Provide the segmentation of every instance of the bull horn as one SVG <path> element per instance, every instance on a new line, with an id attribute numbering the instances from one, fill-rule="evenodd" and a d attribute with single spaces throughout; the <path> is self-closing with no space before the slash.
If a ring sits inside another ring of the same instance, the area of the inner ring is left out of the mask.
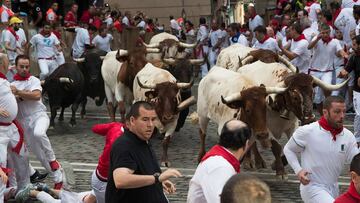
<path id="1" fill-rule="evenodd" d="M 246 56 L 241 62 L 242 65 L 245 65 L 249 63 L 254 60 L 254 57 L 250 55 Z"/>
<path id="2" fill-rule="evenodd" d="M 225 97 L 221 96 L 222 103 L 227 104 L 228 104 L 236 100 L 242 99 L 241 98 L 241 93 L 234 93 L 230 95 L 224 98 Z"/>
<path id="3" fill-rule="evenodd" d="M 146 48 L 146 52 L 149 53 L 159 53 L 160 51 L 160 49 L 156 48 Z"/>
<path id="4" fill-rule="evenodd" d="M 265 87 L 266 89 L 266 93 L 269 94 L 277 94 L 285 92 L 287 89 L 288 88 L 278 87 Z"/>
<path id="5" fill-rule="evenodd" d="M 177 107 L 177 108 L 179 112 L 192 105 L 196 103 L 196 100 L 194 96 L 192 96 L 187 99 L 181 102 Z"/>
<path id="6" fill-rule="evenodd" d="M 176 61 L 175 59 L 169 58 L 165 58 L 167 59 L 162 59 L 165 63 L 171 65 L 175 65 Z"/>
<path id="7" fill-rule="evenodd" d="M 179 46 L 181 47 L 188 48 L 193 48 L 197 45 L 195 44 L 189 44 L 181 42 L 179 42 Z"/>
<path id="8" fill-rule="evenodd" d="M 61 83 L 73 83 L 73 80 L 67 77 L 60 77 L 59 80 Z"/>
<path id="9" fill-rule="evenodd" d="M 345 84 L 346 86 L 347 82 L 351 79 L 349 78 L 343 82 L 339 84 L 334 85 L 328 84 L 317 78 L 313 76 L 312 77 L 315 84 L 316 84 L 323 89 L 328 91 L 332 91 L 342 88 Z"/>
<path id="10" fill-rule="evenodd" d="M 100 56 L 100 59 L 103 60 L 105 59 L 105 56 Z"/>
<path id="11" fill-rule="evenodd" d="M 146 85 L 141 83 L 139 77 L 137 77 L 137 81 L 140 87 L 144 89 L 155 89 L 156 86 L 154 85 L 147 85 L 149 84 Z"/>
<path id="12" fill-rule="evenodd" d="M 280 55 L 278 55 L 279 59 L 279 62 L 281 62 L 285 65 L 286 65 L 288 69 L 290 69 L 293 73 L 297 73 L 297 68 L 286 59 L 282 56 Z"/>
<path id="13" fill-rule="evenodd" d="M 144 42 L 143 41 L 143 45 L 147 48 L 158 48 L 159 47 L 159 43 L 147 44 Z"/>
<path id="14" fill-rule="evenodd" d="M 85 58 L 73 58 L 74 61 L 77 62 L 81 63 L 85 61 Z"/>
<path id="15" fill-rule="evenodd" d="M 193 81 L 192 81 L 188 83 L 176 83 L 178 88 L 183 89 L 191 88 L 193 84 Z"/>
<path id="16" fill-rule="evenodd" d="M 116 55 L 119 57 L 126 56 L 128 55 L 128 51 L 126 50 L 119 49 Z"/>
<path id="17" fill-rule="evenodd" d="M 203 59 L 189 59 L 189 62 L 193 65 L 200 65 L 204 63 L 206 61 Z"/>

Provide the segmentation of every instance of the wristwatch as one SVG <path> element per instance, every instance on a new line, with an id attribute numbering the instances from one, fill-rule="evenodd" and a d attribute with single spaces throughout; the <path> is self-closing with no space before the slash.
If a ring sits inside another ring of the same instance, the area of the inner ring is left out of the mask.
<path id="1" fill-rule="evenodd" d="M 157 173 L 153 174 L 153 175 L 155 179 L 155 184 L 160 183 L 159 179 L 160 173 Z"/>

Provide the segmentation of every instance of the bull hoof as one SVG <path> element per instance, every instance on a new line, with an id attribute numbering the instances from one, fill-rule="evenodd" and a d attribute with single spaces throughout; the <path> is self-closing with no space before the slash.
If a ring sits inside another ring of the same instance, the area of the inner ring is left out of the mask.
<path id="1" fill-rule="evenodd" d="M 71 128 L 75 128 L 76 127 L 76 123 L 71 123 L 70 121 L 69 125 Z"/>
<path id="2" fill-rule="evenodd" d="M 50 130 L 54 130 L 54 126 L 52 125 L 50 125 L 48 129 Z"/>
<path id="3" fill-rule="evenodd" d="M 161 164 L 162 167 L 167 167 L 167 168 L 171 167 L 171 163 L 168 161 L 162 161 Z"/>
<path id="4" fill-rule="evenodd" d="M 259 160 L 261 161 L 255 161 L 255 165 L 257 169 L 260 169 L 265 168 L 263 169 L 267 168 L 266 163 L 264 160 Z"/>

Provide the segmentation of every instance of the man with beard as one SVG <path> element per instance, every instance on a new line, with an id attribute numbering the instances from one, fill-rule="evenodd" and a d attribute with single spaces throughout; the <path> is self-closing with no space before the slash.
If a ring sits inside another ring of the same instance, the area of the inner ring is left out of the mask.
<path id="1" fill-rule="evenodd" d="M 19 47 L 19 43 L 18 42 L 20 38 L 17 34 L 16 31 L 18 31 L 20 25 L 23 21 L 17 17 L 12 17 L 9 22 L 9 26 L 7 28 L 3 33 L 3 42 L 8 55 L 9 61 L 12 66 L 15 62 L 15 58 L 16 58 L 18 54 L 17 52 L 20 51 L 21 47 Z"/>
<path id="2" fill-rule="evenodd" d="M 31 38 L 30 43 L 32 46 L 36 47 L 37 53 L 38 62 L 40 70 L 40 80 L 43 80 L 53 72 L 58 66 L 57 62 L 56 61 L 56 56 L 57 52 L 61 52 L 61 49 L 60 42 L 56 36 L 51 32 L 51 26 L 47 23 L 45 23 L 42 31 Z"/>
<path id="3" fill-rule="evenodd" d="M 343 127 L 343 125 L 346 109 L 345 102 L 342 97 L 334 96 L 330 96 L 325 99 L 323 103 L 323 115 L 319 121 L 300 127 L 296 130 L 284 148 L 284 153 L 290 165 L 301 182 L 300 189 L 302 199 L 305 203 L 326 202 L 334 202 L 334 200 L 339 194 L 338 179 L 346 162 L 349 163 L 353 158 L 359 152 L 354 135 L 347 129 Z M 298 159 L 297 154 L 301 155 L 301 164 Z"/>

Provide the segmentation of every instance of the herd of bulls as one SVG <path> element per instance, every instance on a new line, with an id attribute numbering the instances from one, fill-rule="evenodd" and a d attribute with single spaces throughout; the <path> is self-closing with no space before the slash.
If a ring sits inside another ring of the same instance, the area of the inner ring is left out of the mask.
<path id="1" fill-rule="evenodd" d="M 88 97 L 93 98 L 98 106 L 102 105 L 105 98 L 107 99 L 107 107 L 110 119 L 114 121 L 116 108 L 118 108 L 123 122 L 126 111 L 134 101 L 145 100 L 153 103 L 159 119 L 155 124 L 158 130 L 165 135 L 163 142 L 163 154 L 161 160 L 162 165 L 169 166 L 167 153 L 171 135 L 182 127 L 189 112 L 189 106 L 196 103 L 195 97 L 191 95 L 191 88 L 194 82 L 193 75 L 193 65 L 203 64 L 204 60 L 190 59 L 184 58 L 181 51 L 185 48 L 192 48 L 196 45 L 181 43 L 173 35 L 162 33 L 154 36 L 148 44 L 128 50 L 121 49 L 107 53 L 97 50 L 86 51 L 84 58 L 79 59 L 74 63 L 65 63 L 50 75 L 43 83 L 44 91 L 48 94 L 51 113 L 51 126 L 54 126 L 57 109 L 62 108 L 59 120 L 63 120 L 63 110 L 72 104 L 72 115 L 70 124 L 75 125 L 75 113 L 79 105 L 82 104 L 81 116 L 86 115 L 85 107 Z M 218 124 L 218 133 L 222 128 L 225 122 L 234 118 L 239 119 L 247 123 L 253 131 L 252 148 L 255 158 L 254 165 L 249 152 L 243 163 L 246 168 L 262 168 L 266 166 L 255 144 L 255 140 L 259 142 L 263 148 L 271 148 L 276 159 L 272 166 L 279 178 L 287 178 L 282 157 L 282 147 L 277 141 L 284 134 L 289 138 L 298 126 L 300 121 L 302 125 L 315 120 L 312 103 L 313 89 L 316 85 L 329 91 L 341 88 L 347 81 L 337 85 L 326 84 L 320 80 L 309 75 L 300 72 L 285 58 L 266 50 L 258 50 L 237 44 L 223 49 L 219 55 L 217 63 L 205 77 L 199 82 L 197 105 L 197 119 L 200 130 L 200 142 L 199 161 L 205 153 L 205 141 L 207 124 L 211 120 Z"/>

